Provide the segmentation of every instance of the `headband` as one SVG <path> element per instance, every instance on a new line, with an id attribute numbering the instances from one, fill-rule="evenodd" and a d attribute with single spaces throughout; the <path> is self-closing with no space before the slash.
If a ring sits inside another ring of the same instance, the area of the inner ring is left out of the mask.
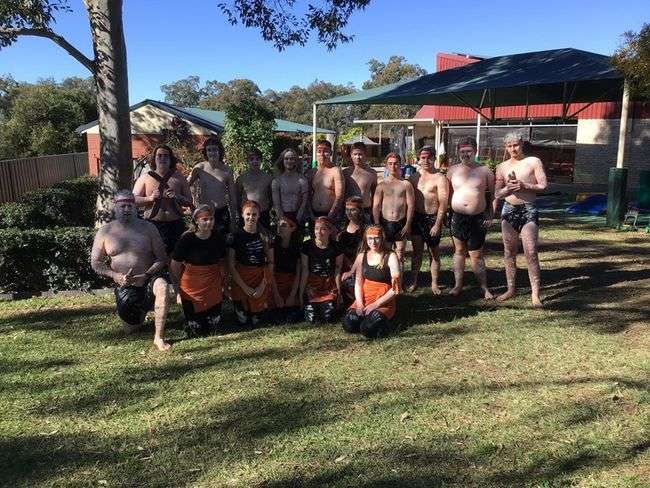
<path id="1" fill-rule="evenodd" d="M 369 237 L 381 237 L 381 229 L 378 227 L 373 227 L 375 226 L 367 228 L 366 232 L 366 236 Z"/>
<path id="2" fill-rule="evenodd" d="M 460 145 L 458 148 L 459 151 L 464 149 L 468 149 L 475 150 L 474 146 L 467 144 L 462 144 L 464 145 Z"/>
<path id="3" fill-rule="evenodd" d="M 134 196 L 130 195 L 128 196 L 116 196 L 114 199 L 114 203 L 119 203 L 124 202 L 135 203 L 135 199 Z"/>
<path id="4" fill-rule="evenodd" d="M 192 216 L 192 220 L 194 221 L 203 216 L 213 217 L 214 216 L 214 212 L 208 209 L 198 209 L 193 212 Z"/>
<path id="5" fill-rule="evenodd" d="M 361 209 L 362 207 L 362 202 L 348 200 L 345 204 L 345 208 L 356 208 Z"/>
<path id="6" fill-rule="evenodd" d="M 431 150 L 427 149 L 422 149 L 419 154 L 420 156 L 424 153 L 431 155 L 435 155 L 435 152 Z"/>
<path id="7" fill-rule="evenodd" d="M 249 207 L 253 207 L 259 210 L 260 208 L 259 204 L 256 202 L 251 200 L 247 200 L 244 202 L 243 203 L 241 208 L 242 212 L 247 208 Z"/>

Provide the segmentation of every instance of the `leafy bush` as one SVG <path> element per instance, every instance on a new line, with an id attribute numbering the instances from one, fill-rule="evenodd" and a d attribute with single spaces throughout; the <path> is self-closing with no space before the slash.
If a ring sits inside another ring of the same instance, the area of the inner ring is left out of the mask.
<path id="1" fill-rule="evenodd" d="M 99 184 L 97 178 L 87 176 L 58 183 L 52 187 L 35 190 L 27 193 L 22 197 L 20 202 L 0 204 L 0 228 L 9 229 L 13 228 L 22 229 L 38 229 L 62 226 L 94 226 L 95 206 Z"/>
<path id="2" fill-rule="evenodd" d="M 239 102 L 228 106 L 226 110 L 224 135 L 222 140 L 226 151 L 226 160 L 237 175 L 247 170 L 246 160 L 249 150 L 255 147 L 262 153 L 262 168 L 268 170 L 272 167 L 274 130 L 275 122 L 273 113 L 257 100 L 245 99 Z"/>
<path id="3" fill-rule="evenodd" d="M 4 292 L 79 289 L 97 288 L 108 285 L 106 280 L 96 275 L 90 266 L 90 255 L 95 229 L 84 227 L 69 227 L 65 228 L 19 230 L 15 229 L 0 229 L 0 291 Z"/>

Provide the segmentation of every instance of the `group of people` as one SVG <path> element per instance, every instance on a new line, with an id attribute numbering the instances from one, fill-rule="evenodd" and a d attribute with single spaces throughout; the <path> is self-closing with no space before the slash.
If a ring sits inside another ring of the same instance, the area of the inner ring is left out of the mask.
<path id="1" fill-rule="evenodd" d="M 290 148 L 280 153 L 273 176 L 261 169 L 262 155 L 256 148 L 248 152 L 248 169 L 236 178 L 223 159 L 224 151 L 219 138 L 208 138 L 203 145 L 204 162 L 195 165 L 187 178 L 176 169 L 177 161 L 169 146 L 156 146 L 149 161 L 150 170 L 139 177 L 132 190 L 119 190 L 114 197 L 114 219 L 97 230 L 90 261 L 95 272 L 114 280 L 117 312 L 127 332 L 139 328 L 152 306 L 155 317 L 154 345 L 162 351 L 170 348 L 163 336 L 168 309 L 175 300 L 181 303 L 189 336 L 203 336 L 218 330 L 222 320 L 222 305 L 225 295 L 231 299 L 237 320 L 243 326 L 256 326 L 265 321 L 296 322 L 333 322 L 342 316 L 343 329 L 374 338 L 389 334 L 395 327 L 396 297 L 402 290 L 402 273 L 406 242 L 412 240 L 411 274 L 405 292 L 415 291 L 426 245 L 430 259 L 431 291 L 439 296 L 440 240 L 443 227 L 448 225 L 454 244 L 453 267 L 455 282 L 449 293 L 454 296 L 461 294 L 467 254 L 486 300 L 494 298 L 487 285 L 483 248 L 488 230 L 502 200 L 501 223 L 505 253 L 507 290 L 496 298 L 500 302 L 515 295 L 516 256 L 520 236 L 528 265 L 533 305 L 541 307 L 539 267 L 537 255 L 538 217 L 534 199 L 546 188 L 546 177 L 540 159 L 524 155 L 521 135 L 512 132 L 503 140 L 509 159 L 497 166 L 496 173 L 475 161 L 477 142 L 467 136 L 456 145 L 459 162 L 444 173 L 435 168 L 435 149 L 425 145 L 418 153 L 418 170 L 404 178 L 400 156 L 392 152 L 385 157 L 385 176 L 379 182 L 377 172 L 367 164 L 365 144 L 356 142 L 351 149 L 352 164 L 344 170 L 332 163 L 332 145 L 326 140 L 316 142 L 316 167 L 303 174 L 297 151 Z M 187 208 L 191 211 L 190 229 L 186 229 L 184 215 Z"/>

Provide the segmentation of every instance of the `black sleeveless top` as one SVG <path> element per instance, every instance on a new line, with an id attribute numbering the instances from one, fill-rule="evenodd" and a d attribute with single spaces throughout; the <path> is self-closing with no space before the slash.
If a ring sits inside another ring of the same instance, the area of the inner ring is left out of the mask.
<path id="1" fill-rule="evenodd" d="M 392 285 L 392 279 L 389 265 L 388 264 L 389 253 L 386 253 L 382 258 L 382 263 L 383 265 L 381 269 L 376 266 L 370 265 L 367 260 L 367 252 L 363 255 L 362 270 L 362 275 L 364 278 L 372 281 L 384 283 L 388 285 Z"/>
<path id="2" fill-rule="evenodd" d="M 295 273 L 297 264 L 300 259 L 300 245 L 293 239 L 290 240 L 288 249 L 282 246 L 282 239 L 280 236 L 276 236 L 273 243 L 274 253 L 274 271 L 281 273 Z"/>
<path id="3" fill-rule="evenodd" d="M 339 251 L 352 261 L 356 258 L 363 235 L 363 230 L 361 227 L 357 232 L 353 233 L 349 233 L 346 229 L 339 235 L 338 241 L 338 245 Z"/>

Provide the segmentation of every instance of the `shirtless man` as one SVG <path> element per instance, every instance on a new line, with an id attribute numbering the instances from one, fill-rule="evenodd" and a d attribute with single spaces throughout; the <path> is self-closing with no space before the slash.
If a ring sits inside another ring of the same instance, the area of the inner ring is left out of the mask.
<path id="1" fill-rule="evenodd" d="M 164 145 L 160 145 L 153 149 L 149 164 L 152 170 L 140 176 L 136 182 L 133 189 L 136 205 L 145 209 L 144 217 L 154 224 L 161 236 L 168 254 L 172 252 L 177 241 L 185 230 L 185 226 L 182 216 L 182 206 L 192 206 L 192 198 L 190 188 L 183 176 L 176 171 L 177 161 L 171 149 Z"/>
<path id="2" fill-rule="evenodd" d="M 447 173 L 447 177 L 451 183 L 452 194 L 451 203 L 452 208 L 451 231 L 455 250 L 453 258 L 455 285 L 450 294 L 457 297 L 462 291 L 465 266 L 465 255 L 469 252 L 472 268 L 479 282 L 486 300 L 494 298 L 487 286 L 486 268 L 483 253 L 483 248 L 487 232 L 492 220 L 492 196 L 494 192 L 494 175 L 490 169 L 475 162 L 475 157 L 477 145 L 476 140 L 470 137 L 464 137 L 458 142 L 457 151 L 460 159 L 460 163 L 450 167 Z"/>
<path id="3" fill-rule="evenodd" d="M 311 171 L 309 181 L 312 229 L 316 218 L 326 216 L 337 227 L 339 226 L 343 205 L 345 195 L 344 180 L 342 173 L 339 167 L 334 165 L 331 160 L 332 150 L 331 144 L 326 140 L 322 140 L 317 143 L 316 153 L 317 163 L 317 168 Z"/>
<path id="4" fill-rule="evenodd" d="M 258 223 L 262 227 L 262 231 L 268 232 L 271 226 L 271 217 L 270 213 L 271 205 L 271 184 L 273 176 L 261 170 L 262 154 L 257 148 L 252 148 L 248 154 L 248 170 L 237 178 L 235 184 L 237 190 L 237 194 L 242 203 L 246 201 L 253 201 L 258 203 L 260 212 Z M 238 203 L 238 209 L 241 204 Z"/>
<path id="5" fill-rule="evenodd" d="M 406 290 L 412 293 L 417 287 L 417 278 L 422 262 L 424 244 L 426 242 L 430 259 L 431 283 L 431 288 L 434 295 L 439 295 L 441 292 L 438 286 L 438 278 L 440 267 L 440 257 L 439 248 L 442 227 L 445 219 L 448 205 L 448 180 L 444 175 L 435 169 L 435 149 L 430 146 L 423 146 L 418 155 L 421 171 L 410 178 L 415 190 L 415 209 L 411 239 L 413 244 L 412 265 L 412 282 Z"/>
<path id="6" fill-rule="evenodd" d="M 372 214 L 373 198 L 377 183 L 377 173 L 365 162 L 366 154 L 366 145 L 362 142 L 355 142 L 351 148 L 351 158 L 353 166 L 342 170 L 345 180 L 346 198 L 357 196 L 363 198 L 363 210 L 365 218 L 365 224 L 368 225 L 372 222 Z"/>
<path id="7" fill-rule="evenodd" d="M 134 195 L 130 190 L 121 190 L 115 195 L 114 204 L 115 219 L 99 229 L 94 239 L 91 256 L 91 266 L 96 273 L 111 278 L 116 284 L 115 294 L 117 306 L 117 312 L 126 333 L 130 333 L 138 329 L 143 323 L 146 313 L 153 307 L 155 315 L 155 324 L 154 345 L 161 351 L 166 351 L 171 347 L 164 339 L 164 330 L 170 299 L 169 287 L 165 278 L 160 275 L 167 262 L 164 244 L 156 228 L 153 224 L 138 218 Z"/>
<path id="8" fill-rule="evenodd" d="M 542 302 L 539 295 L 540 287 L 540 269 L 537 250 L 538 232 L 538 212 L 535 202 L 538 192 L 546 190 L 547 180 L 542 162 L 536 157 L 526 157 L 523 153 L 523 140 L 519 133 L 510 133 L 504 137 L 505 148 L 511 158 L 498 165 L 496 172 L 495 199 L 505 199 L 501 217 L 502 236 L 504 245 L 504 259 L 507 283 L 507 291 L 496 298 L 500 302 L 515 296 L 516 258 L 520 235 L 528 268 L 532 302 L 534 307 L 542 307 Z"/>
<path id="9" fill-rule="evenodd" d="M 373 201 L 373 213 L 374 223 L 383 227 L 387 243 L 393 244 L 401 266 L 405 245 L 404 241 L 411 232 L 415 204 L 414 189 L 410 182 L 402 179 L 400 175 L 401 169 L 401 160 L 399 154 L 389 153 L 385 159 L 385 165 L 389 175 L 377 186 Z"/>
<path id="10" fill-rule="evenodd" d="M 276 167 L 279 174 L 273 180 L 271 184 L 273 203 L 273 207 L 277 215 L 278 221 L 286 215 L 300 226 L 304 225 L 305 213 L 307 207 L 308 193 L 308 183 L 306 178 L 300 174 L 298 166 L 299 162 L 298 154 L 296 150 L 292 148 L 288 148 L 283 151 L 276 162 Z"/>
<path id="11" fill-rule="evenodd" d="M 234 231 L 238 215 L 237 206 L 238 201 L 232 172 L 223 161 L 224 149 L 219 138 L 211 137 L 204 142 L 202 151 L 206 161 L 196 164 L 193 168 L 188 178 L 188 182 L 190 186 L 197 184 L 199 188 L 199 195 L 197 204 L 209 204 L 215 208 L 215 221 L 214 228 L 223 234 Z"/>

